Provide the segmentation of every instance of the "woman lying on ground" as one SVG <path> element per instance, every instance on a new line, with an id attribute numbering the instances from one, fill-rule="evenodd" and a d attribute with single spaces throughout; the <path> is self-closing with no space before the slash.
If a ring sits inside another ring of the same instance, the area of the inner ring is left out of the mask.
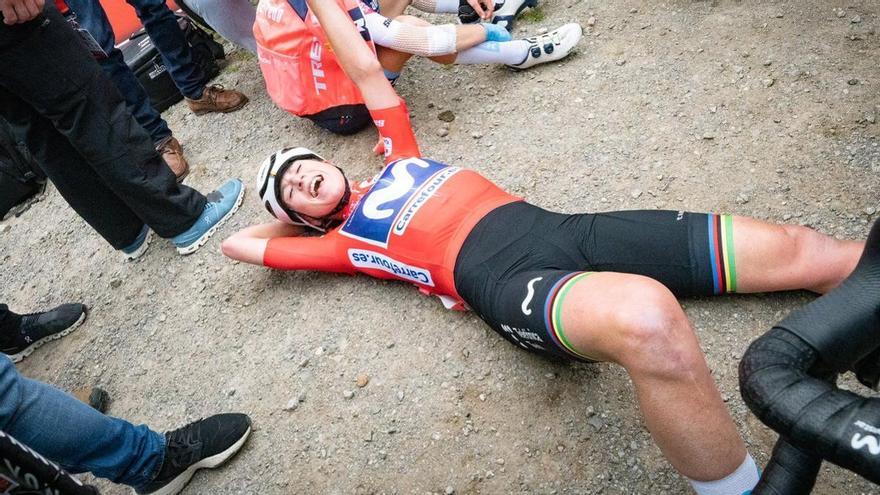
<path id="1" fill-rule="evenodd" d="M 422 19 L 402 14 L 411 1 L 414 7 L 433 12 L 445 12 L 459 6 L 459 0 L 331 0 L 343 7 L 371 49 L 361 52 L 363 57 L 378 58 L 388 80 L 395 82 L 407 60 L 413 55 L 421 55 L 443 64 L 505 64 L 516 69 L 525 69 L 535 65 L 565 58 L 580 39 L 583 32 L 578 24 L 567 24 L 554 31 L 533 37 L 513 40 L 505 28 L 524 7 L 536 5 L 536 0 L 507 0 L 495 13 L 493 20 L 506 19 L 502 22 L 460 25 L 432 25 Z M 259 0 L 254 28 L 260 65 L 269 95 L 280 108 L 311 120 L 320 127 L 339 134 L 352 134 L 366 127 L 371 120 L 358 87 L 343 71 L 321 25 L 305 0 Z M 485 17 L 491 13 L 481 10 Z M 479 6 L 478 0 L 469 0 Z"/>
<path id="2" fill-rule="evenodd" d="M 245 228 L 222 243 L 223 254 L 238 260 L 280 269 L 356 273 L 411 282 L 423 293 L 438 295 L 447 307 L 470 308 L 503 337 L 526 350 L 554 358 L 613 362 L 622 365 L 630 374 L 647 427 L 671 464 L 702 494 L 743 494 L 758 481 L 758 472 L 715 385 L 692 327 L 675 297 L 801 289 L 822 293 L 834 287 L 853 270 L 864 243 L 836 240 L 805 227 L 771 224 L 746 217 L 666 211 L 634 211 L 571 215 L 549 212 L 508 194 L 474 171 L 422 158 L 410 127 L 407 111 L 346 14 L 335 3 L 311 0 L 311 7 L 325 29 L 343 67 L 359 88 L 384 140 L 387 166 L 371 182 L 350 184 L 340 169 L 304 148 L 285 149 L 268 158 L 259 172 L 260 200 L 279 221 Z M 320 236 L 303 236 L 311 227 L 325 232 Z"/>

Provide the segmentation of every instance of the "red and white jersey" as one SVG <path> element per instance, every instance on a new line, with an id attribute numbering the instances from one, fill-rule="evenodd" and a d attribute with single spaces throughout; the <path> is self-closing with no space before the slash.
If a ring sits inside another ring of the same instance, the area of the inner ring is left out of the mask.
<path id="1" fill-rule="evenodd" d="M 278 269 L 313 270 L 354 274 L 363 273 L 377 278 L 402 280 L 415 284 L 423 293 L 439 295 L 448 308 L 465 309 L 454 285 L 454 270 L 456 258 L 464 241 L 478 221 L 495 208 L 521 199 L 507 193 L 475 171 L 450 166 L 421 157 L 410 129 L 405 106 L 371 112 L 384 141 L 388 164 L 374 179 L 353 185 L 350 203 L 343 212 L 343 223 L 320 237 L 286 237 L 269 239 L 264 256 L 264 265 Z"/>
<path id="2" fill-rule="evenodd" d="M 259 0 L 253 29 L 256 41 L 259 61 L 269 95 L 280 108 L 299 116 L 308 116 L 336 106 L 364 103 L 359 90 L 342 69 L 322 28 L 304 0 Z M 335 0 L 349 14 L 367 43 L 375 50 L 364 22 L 362 4 L 356 0 Z"/>

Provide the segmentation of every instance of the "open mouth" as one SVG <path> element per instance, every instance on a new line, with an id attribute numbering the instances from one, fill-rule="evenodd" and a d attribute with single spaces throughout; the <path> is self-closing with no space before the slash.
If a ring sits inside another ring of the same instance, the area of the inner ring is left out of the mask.
<path id="1" fill-rule="evenodd" d="M 310 193 L 313 198 L 317 198 L 319 189 L 324 179 L 322 175 L 316 175 L 313 179 L 310 185 L 309 190 Z"/>

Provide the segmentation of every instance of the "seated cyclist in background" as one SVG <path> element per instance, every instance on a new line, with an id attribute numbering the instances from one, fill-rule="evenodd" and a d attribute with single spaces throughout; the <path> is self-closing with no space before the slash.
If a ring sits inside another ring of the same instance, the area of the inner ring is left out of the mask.
<path id="1" fill-rule="evenodd" d="M 466 20 L 485 19 L 499 22 L 458 25 L 432 25 L 416 17 L 401 15 L 411 0 L 332 0 L 343 7 L 371 49 L 360 52 L 363 57 L 378 59 L 388 79 L 394 82 L 411 55 L 421 55 L 445 64 L 506 64 L 512 68 L 521 69 L 564 58 L 580 40 L 583 31 L 578 24 L 567 24 L 552 32 L 529 38 L 513 40 L 506 28 L 525 6 L 535 5 L 536 0 L 506 0 L 492 16 L 491 6 L 484 10 L 478 0 L 469 0 L 480 9 L 477 13 L 463 0 L 462 9 L 473 13 Z M 359 89 L 341 68 L 323 30 L 305 0 L 259 0 L 254 31 L 260 63 L 268 94 L 279 107 L 296 115 L 309 119 L 322 128 L 343 135 L 357 132 L 369 125 L 370 117 Z M 434 12 L 458 11 L 459 0 L 412 0 L 412 5 L 418 9 Z"/>
<path id="2" fill-rule="evenodd" d="M 310 0 L 311 8 L 324 27 L 343 67 L 359 88 L 384 141 L 387 166 L 372 181 L 351 184 L 340 169 L 304 148 L 285 149 L 269 157 L 259 172 L 260 201 L 281 221 L 249 227 L 228 238 L 221 247 L 233 259 L 280 269 L 356 273 L 414 283 L 422 293 L 438 295 L 447 307 L 472 309 L 499 334 L 524 349 L 552 358 L 615 362 L 630 374 L 647 428 L 669 461 L 700 494 L 743 494 L 758 482 L 758 469 L 740 437 L 714 383 L 693 330 L 675 296 L 806 289 L 821 293 L 835 287 L 853 270 L 864 243 L 837 240 L 802 226 L 774 225 L 746 217 L 666 211 L 634 211 L 571 215 L 549 212 L 505 192 L 475 172 L 422 158 L 409 124 L 407 111 L 348 17 L 334 2 Z M 302 236 L 312 228 L 325 232 L 319 236 Z"/>

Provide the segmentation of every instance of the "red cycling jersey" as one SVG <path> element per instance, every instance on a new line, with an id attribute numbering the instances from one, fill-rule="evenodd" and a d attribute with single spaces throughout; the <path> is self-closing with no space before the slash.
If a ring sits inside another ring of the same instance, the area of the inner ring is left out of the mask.
<path id="1" fill-rule="evenodd" d="M 457 256 L 464 241 L 478 221 L 495 208 L 521 199 L 507 193 L 474 171 L 453 167 L 421 157 L 410 127 L 405 105 L 370 112 L 382 136 L 386 155 L 386 167 L 373 179 L 353 185 L 351 201 L 344 211 L 342 224 L 319 237 L 286 237 L 269 239 L 264 255 L 264 265 L 278 269 L 313 270 L 354 274 L 360 272 L 377 278 L 402 280 L 415 284 L 423 294 L 437 294 L 448 308 L 465 309 L 454 283 L 454 269 Z"/>

